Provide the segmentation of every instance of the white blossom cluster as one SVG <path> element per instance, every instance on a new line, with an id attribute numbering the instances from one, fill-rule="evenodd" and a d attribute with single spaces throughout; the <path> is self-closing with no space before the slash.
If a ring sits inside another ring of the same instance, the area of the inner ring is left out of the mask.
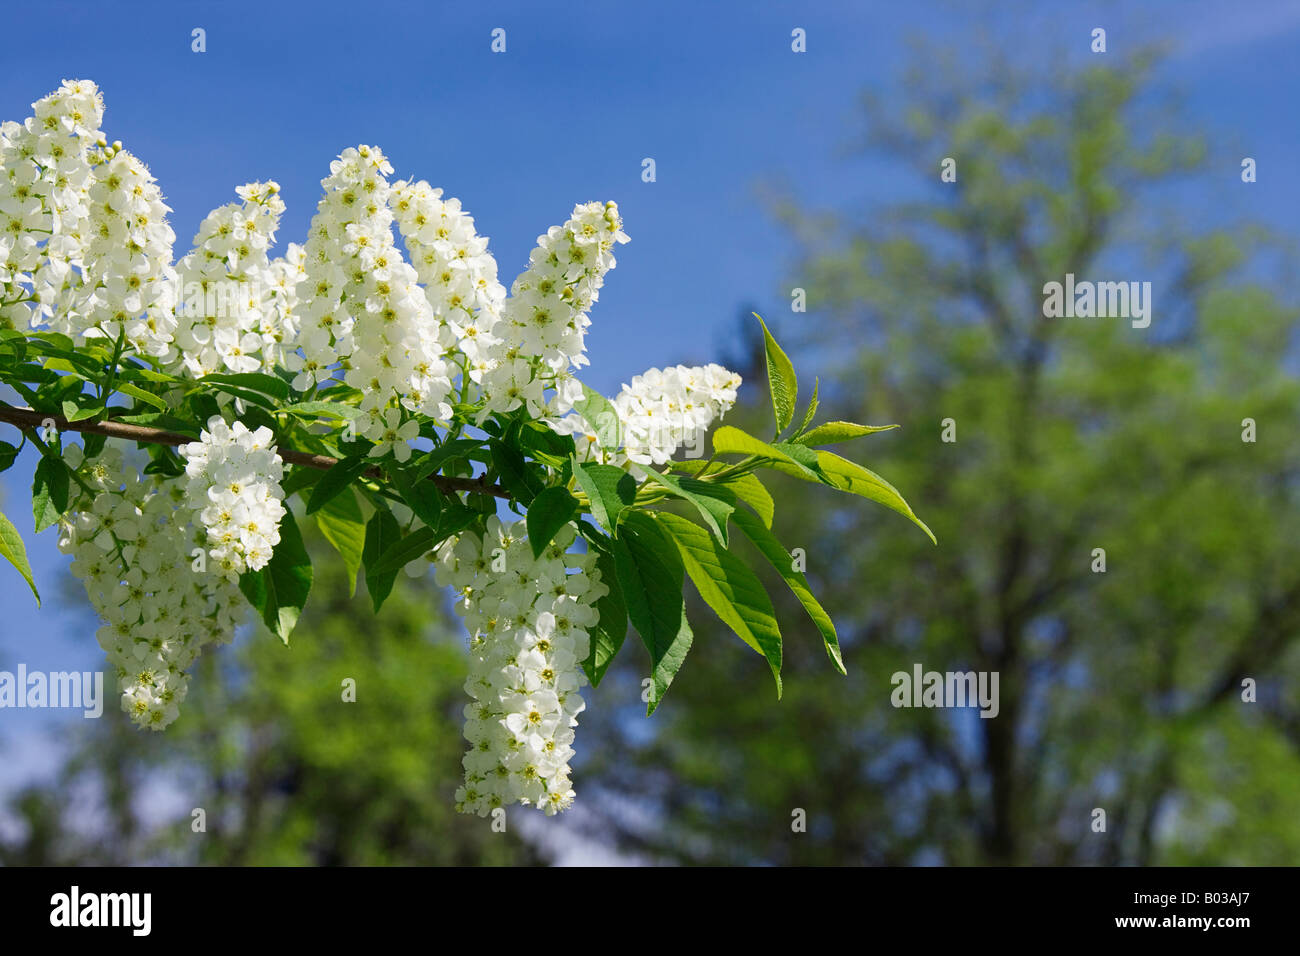
<path id="1" fill-rule="evenodd" d="M 298 296 L 302 304 L 299 341 L 305 362 L 295 386 L 301 389 L 330 379 L 334 362 L 347 361 L 344 381 L 364 393 L 356 430 L 367 438 L 393 448 L 400 460 L 409 457 L 409 446 L 398 440 L 396 402 L 411 412 L 446 421 L 452 414 L 447 400 L 452 387 L 443 353 L 441 324 L 420 287 L 415 269 L 403 259 L 393 237 L 393 213 L 389 206 L 391 165 L 377 148 L 363 146 L 345 149 L 322 184 L 326 191 L 311 224 Z"/>
<path id="2" fill-rule="evenodd" d="M 268 254 L 285 207 L 276 182 L 247 183 L 236 190 L 243 202 L 226 204 L 212 211 L 202 222 L 193 240 L 194 250 L 178 262 L 178 327 L 174 338 L 179 351 L 177 362 L 194 377 L 215 373 L 273 372 L 278 366 L 296 371 L 302 364 L 297 351 L 297 324 L 294 312 L 298 286 L 303 273 L 304 248 L 291 242 L 283 258 L 272 260 Z"/>
<path id="3" fill-rule="evenodd" d="M 75 329 L 86 339 L 102 337 L 113 343 L 123 331 L 127 343 L 138 353 L 166 361 L 174 355 L 173 336 L 177 323 L 174 313 L 176 275 L 172 263 L 174 234 L 166 219 L 169 208 L 162 201 L 161 193 L 144 164 L 123 149 L 109 146 L 102 161 L 92 167 L 94 181 L 89 191 L 90 213 L 82 256 L 83 288 L 90 293 L 71 313 Z"/>
<path id="4" fill-rule="evenodd" d="M 556 432 L 573 435 L 579 460 L 593 460 L 624 467 L 629 461 L 644 465 L 663 465 L 685 443 L 697 448 L 704 432 L 734 405 L 741 377 L 716 363 L 698 367 L 676 366 L 662 370 L 653 368 L 633 378 L 612 401 L 618 417 L 621 449 L 601 446 L 595 427 L 576 411 L 550 425 Z"/>
<path id="5" fill-rule="evenodd" d="M 24 328 L 63 314 L 70 301 L 65 291 L 83 248 L 82 229 L 89 217 L 90 149 L 105 145 L 99 130 L 103 113 L 102 101 L 94 85 L 73 80 L 33 105 L 34 115 L 22 123 L 7 121 L 0 125 L 0 325 Z"/>
<path id="6" fill-rule="evenodd" d="M 507 293 L 497 278 L 497 262 L 488 250 L 488 239 L 477 234 L 473 221 L 456 198 L 442 199 L 442 190 L 431 187 L 426 181 L 394 183 L 389 201 L 409 255 L 436 318 L 441 322 L 444 346 L 457 348 L 463 357 L 463 371 L 474 383 L 480 383 L 485 372 L 494 367 L 501 340 L 495 333 Z"/>
<path id="7" fill-rule="evenodd" d="M 595 603 L 609 591 L 595 566 L 595 554 L 566 554 L 577 534 L 573 524 L 566 526 L 536 561 L 527 540 L 524 520 L 508 524 L 492 515 L 482 538 L 471 531 L 444 543 L 438 551 L 437 580 L 457 593 L 456 607 L 471 634 L 471 666 L 465 687 L 472 700 L 465 708 L 465 736 L 471 746 L 464 759 L 465 783 L 456 793 L 457 810 L 484 816 L 495 808 L 519 802 L 553 814 L 570 806 L 574 798 L 569 768 L 577 716 L 586 706 L 578 690 L 587 682 L 581 664 L 591 647 L 588 631 L 598 620 Z"/>
<path id="8" fill-rule="evenodd" d="M 603 284 L 605 274 L 615 266 L 614 246 L 628 241 L 615 203 L 592 202 L 576 205 L 570 218 L 563 226 L 552 226 L 531 253 L 529 267 L 514 280 L 498 333 L 501 339 L 493 365 L 482 378 L 488 411 L 510 411 L 522 405 L 536 418 L 550 411 L 562 415 L 582 396 L 582 387 L 570 370 L 588 364 L 585 352 L 585 333 L 590 324 L 588 313 Z M 556 393 L 549 407 L 544 392 L 553 387 Z"/>
<path id="9" fill-rule="evenodd" d="M 169 210 L 146 167 L 117 143 L 108 145 L 100 131 L 104 107 L 97 87 L 86 81 L 65 81 L 60 89 L 33 104 L 34 114 L 23 123 L 7 122 L 0 126 L 0 324 L 16 327 L 46 325 L 79 341 L 97 338 L 115 342 L 120 335 L 135 352 L 165 361 L 173 356 L 175 273 L 171 262 L 174 235 L 165 218 Z"/>
<path id="10" fill-rule="evenodd" d="M 103 104 L 97 87 L 88 81 L 70 81 L 35 104 L 29 120 L 0 126 L 0 325 L 50 328 L 78 339 L 124 340 L 128 350 L 160 361 L 175 374 L 198 377 L 219 372 L 294 372 L 293 386 L 302 393 L 342 380 L 363 393 L 357 429 L 383 453 L 405 460 L 419 428 L 413 415 L 446 421 L 457 385 L 467 400 L 487 400 L 481 417 L 525 406 L 532 415 L 564 415 L 583 392 L 573 372 L 587 363 L 584 337 L 605 275 L 615 264 L 613 247 L 627 241 L 615 203 L 579 203 L 566 223 L 546 230 L 507 296 L 488 246 L 458 202 L 423 181 L 388 182 L 392 167 L 379 149 L 364 145 L 344 150 L 332 164 L 304 248 L 291 243 L 282 259 L 269 257 L 284 206 L 275 182 L 252 182 L 237 189 L 242 201 L 215 208 L 200 225 L 190 253 L 172 265 L 173 236 L 160 192 L 143 163 L 102 135 Z M 396 242 L 395 223 L 411 259 L 408 264 Z"/>
<path id="11" fill-rule="evenodd" d="M 189 552 L 195 542 L 183 531 L 189 520 L 184 490 L 173 482 L 141 476 L 115 448 L 108 448 L 92 460 L 84 460 L 81 447 L 73 444 L 63 451 L 64 460 L 91 492 L 81 494 L 60 522 L 59 549 L 73 557 L 71 571 L 83 581 L 89 600 L 103 621 L 96 636 L 118 678 L 122 708 L 139 727 L 160 731 L 176 718 L 190 681 L 187 670 L 208 642 L 228 643 L 241 615 L 238 589 L 219 575 L 194 573 Z"/>
<path id="12" fill-rule="evenodd" d="M 103 102 L 94 83 L 69 81 L 34 105 L 30 119 L 0 124 L 0 327 L 44 328 L 149 358 L 148 365 L 184 380 L 222 373 L 260 373 L 288 380 L 304 401 L 341 381 L 361 393 L 355 430 L 373 443 L 372 455 L 407 461 L 423 428 L 449 425 L 455 403 L 482 404 L 478 420 L 519 409 L 574 437 L 580 459 L 661 465 L 733 406 L 740 378 L 717 365 L 648 370 L 612 400 L 621 431 L 617 447 L 604 447 L 574 406 L 585 393 L 574 373 L 587 364 L 585 335 L 616 246 L 628 240 L 615 202 L 578 203 L 566 223 L 547 229 L 507 293 L 487 241 L 458 202 L 421 180 L 389 181 L 394 170 L 379 148 L 346 148 L 332 163 L 304 245 L 289 243 L 282 257 L 270 256 L 285 207 L 275 181 L 247 183 L 200 223 L 190 252 L 173 265 L 174 238 L 160 190 L 142 162 L 102 135 Z M 242 605 L 238 578 L 271 562 L 284 516 L 283 467 L 270 430 L 227 421 L 231 397 L 220 395 L 228 413 L 211 417 L 199 440 L 180 446 L 186 479 L 144 478 L 111 448 L 89 462 L 75 444 L 64 453 L 82 491 L 61 521 L 60 543 L 104 623 L 97 635 L 120 679 L 123 709 L 141 726 L 160 730 L 175 719 L 189 683 L 186 671 L 208 641 L 229 641 Z M 524 523 L 491 518 L 483 535 L 468 532 L 443 543 L 436 552 L 439 580 L 454 588 L 471 637 L 464 786 L 457 791 L 458 810 L 481 814 L 516 801 L 553 814 L 571 805 L 570 759 L 597 602 L 607 593 L 591 553 L 569 554 L 577 532 L 572 523 L 534 560 Z"/>
<path id="13" fill-rule="evenodd" d="M 220 416 L 212 416 L 199 441 L 180 446 L 179 451 L 186 460 L 186 497 L 196 520 L 206 531 L 207 554 L 221 575 L 235 583 L 244 571 L 256 571 L 267 566 L 280 539 L 279 526 L 285 512 L 282 486 L 283 464 L 272 443 L 273 433 L 264 426 L 251 432 L 241 421 L 229 426 Z"/>

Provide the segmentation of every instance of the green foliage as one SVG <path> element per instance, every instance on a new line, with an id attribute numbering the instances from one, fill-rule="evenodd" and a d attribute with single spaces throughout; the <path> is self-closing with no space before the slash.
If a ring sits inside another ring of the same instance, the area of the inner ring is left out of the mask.
<path id="1" fill-rule="evenodd" d="M 350 490 L 330 500 L 316 515 L 317 524 L 323 536 L 334 548 L 343 560 L 350 597 L 355 594 L 358 571 L 363 561 L 366 532 L 366 524 L 362 510 L 355 494 Z"/>
<path id="2" fill-rule="evenodd" d="M 632 475 L 623 469 L 610 465 L 588 462 L 578 463 L 575 458 L 572 465 L 572 473 L 578 486 L 587 498 L 589 511 L 610 535 L 616 533 L 618 521 L 623 510 L 633 505 L 636 498 L 637 484 Z"/>
<path id="3" fill-rule="evenodd" d="M 623 532 L 615 541 L 614 550 L 616 577 L 629 619 L 640 635 L 651 657 L 653 683 L 647 704 L 647 716 L 653 714 L 681 666 L 692 643 L 693 633 L 687 620 L 685 602 L 683 598 L 684 569 L 675 547 L 651 514 L 635 511 L 625 516 Z"/>
<path id="4" fill-rule="evenodd" d="M 534 558 L 538 558 L 552 542 L 556 533 L 574 518 L 578 511 L 578 502 L 566 489 L 554 486 L 545 489 L 535 498 L 526 515 L 526 526 L 530 545 Z"/>
<path id="5" fill-rule="evenodd" d="M 41 601 L 39 592 L 36 586 L 21 535 L 9 519 L 0 512 L 0 555 L 16 568 L 28 584 L 39 606 Z"/>
<path id="6" fill-rule="evenodd" d="M 762 328 L 764 339 L 764 348 L 769 386 L 776 426 L 774 433 L 774 440 L 790 425 L 793 418 L 797 394 L 797 379 L 792 363 L 773 337 L 761 317 L 755 314 Z"/>
<path id="7" fill-rule="evenodd" d="M 680 673 L 653 740 L 638 739 L 619 712 L 598 730 L 609 738 L 588 774 L 614 793 L 609 803 L 658 793 L 654 828 L 611 820 L 602 835 L 664 860 L 710 864 L 1285 865 L 1300 857 L 1300 504 L 1293 436 L 1300 433 L 1294 289 L 1274 277 L 1296 273 L 1293 237 L 1276 244 L 1239 225 L 1203 232 L 1165 204 L 1177 179 L 1181 196 L 1215 188 L 1225 164 L 1191 169 L 1204 149 L 1184 135 L 1141 61 L 1042 76 L 1005 59 L 987 66 L 930 56 L 908 76 L 909 101 L 869 115 L 874 144 L 933 185 L 939 157 L 959 156 L 961 178 L 923 203 L 882 200 L 871 216 L 806 213 L 786 200 L 776 210 L 807 243 L 797 284 L 819 289 L 823 310 L 807 319 L 808 346 L 838 357 L 823 373 L 822 401 L 832 419 L 903 422 L 903 428 L 859 443 L 875 450 L 868 467 L 919 498 L 942 548 L 882 524 L 836 495 L 828 505 L 803 493 L 813 480 L 902 509 L 882 480 L 819 452 L 812 467 L 754 443 L 773 418 L 766 401 L 740 404 L 713 438 L 720 455 L 752 456 L 775 500 L 774 534 L 807 550 L 807 579 L 837 634 L 853 679 L 833 680 L 814 641 L 785 642 L 782 720 L 768 720 L 769 668 L 732 652 L 727 625 L 699 616 L 690 667 Z M 1069 272 L 1088 277 L 1181 277 L 1157 288 L 1153 324 L 1142 331 L 1119 319 L 1045 320 L 1041 285 Z M 893 708 L 891 674 L 925 670 L 999 673 L 1000 715 L 982 720 L 973 709 Z M 784 631 L 803 601 L 789 578 L 790 592 L 770 591 Z M 764 340 L 755 333 L 747 377 L 765 368 Z M 740 507 L 731 518 L 746 538 L 761 524 Z M 782 551 L 754 540 L 779 573 L 791 566 Z M 806 809 L 808 831 L 791 836 L 791 808 Z M 1242 441 L 1244 417 L 1258 422 L 1259 441 Z M 957 422 L 957 442 L 940 440 L 943 419 Z M 1107 811 L 1107 832 L 1090 829 L 1095 807 Z M 612 695 L 622 674 L 614 668 L 601 691 Z M 1093 571 L 1097 548 L 1106 550 L 1107 571 Z M 791 443 L 817 444 L 804 425 Z M 1258 685 L 1254 703 L 1243 699 L 1247 678 Z"/>
<path id="8" fill-rule="evenodd" d="M 402 500 L 427 527 L 436 528 L 442 523 L 443 499 L 434 484 L 398 467 L 389 470 L 394 485 L 401 495 Z"/>
<path id="9" fill-rule="evenodd" d="M 420 435 L 433 444 L 403 460 L 372 456 L 373 444 L 354 437 L 349 424 L 358 416 L 362 394 L 344 384 L 297 394 L 287 379 L 263 373 L 211 374 L 195 381 L 178 378 L 123 350 L 123 344 L 75 346 L 65 335 L 7 332 L 0 341 L 0 381 L 15 387 L 38 413 L 51 415 L 58 430 L 90 430 L 82 444 L 89 459 L 105 447 L 100 422 L 197 437 L 214 414 L 230 417 L 232 400 L 244 403 L 238 415 L 249 428 L 268 427 L 290 466 L 281 486 L 291 506 L 296 497 L 341 560 L 349 595 L 363 574 L 376 613 L 382 607 L 400 571 L 431 554 L 445 539 L 479 525 L 506 497 L 514 510 L 524 509 L 532 552 L 539 556 L 564 526 L 577 519 L 590 545 L 602 551 L 601 567 L 612 590 L 599 607 L 602 615 L 585 668 L 597 684 L 621 647 L 629 620 L 651 652 L 652 712 L 675 676 L 692 641 L 681 590 L 687 571 L 711 607 L 768 661 L 780 689 L 782 637 L 760 579 L 730 552 L 729 525 L 741 501 L 757 511 L 764 534 L 746 532 L 769 560 L 786 550 L 769 535 L 776 509 L 772 497 L 754 472 L 761 468 L 790 472 L 820 485 L 868 497 L 919 521 L 893 487 L 872 472 L 808 445 L 842 441 L 883 429 L 838 421 L 815 425 L 819 383 L 791 440 L 764 442 L 728 425 L 716 430 L 713 459 L 670 462 L 667 468 L 621 467 L 577 459 L 574 441 L 518 411 L 489 414 L 472 404 L 455 404 L 451 422 L 418 421 Z M 311 591 L 312 569 L 290 510 L 270 565 L 241 576 L 240 590 L 270 630 L 287 643 Z M 61 456 L 61 436 L 50 448 L 29 428 L 26 437 L 43 450 L 32 487 L 36 531 L 56 523 L 80 498 Z M 770 398 L 779 436 L 793 421 L 798 387 L 791 361 L 760 318 Z M 615 452 L 621 440 L 617 410 L 611 401 L 588 388 L 575 407 L 603 446 Z M 184 473 L 184 462 L 171 446 L 140 436 L 150 456 L 145 473 L 175 479 Z M 801 579 L 792 579 L 822 633 L 836 668 L 843 670 L 830 626 Z M 665 509 L 676 501 L 689 506 L 699 525 Z M 10 465 L 18 449 L 5 444 L 0 464 Z"/>
<path id="10" fill-rule="evenodd" d="M 628 627 L 628 612 L 617 575 L 616 560 L 612 552 L 602 550 L 597 556 L 597 567 L 609 592 L 596 603 L 597 621 L 590 633 L 591 644 L 588 658 L 582 664 L 593 687 L 599 686 L 607 670 L 624 643 Z"/>
<path id="11" fill-rule="evenodd" d="M 328 469 L 322 477 L 312 485 L 305 509 L 307 515 L 313 514 L 352 486 L 355 481 L 370 467 L 370 462 L 364 457 L 350 457 L 341 460 Z"/>
<path id="12" fill-rule="evenodd" d="M 667 489 L 669 495 L 682 499 L 693 505 L 709 530 L 725 548 L 727 544 L 727 526 L 730 515 L 735 509 L 736 495 L 724 485 L 713 484 L 687 477 L 678 477 L 648 469 L 639 469 L 646 479 Z"/>
<path id="13" fill-rule="evenodd" d="M 239 587 L 267 628 L 286 645 L 308 598 L 313 580 L 313 568 L 292 512 L 287 510 L 280 524 L 280 540 L 269 563 L 259 571 L 249 571 L 240 576 Z"/>
<path id="14" fill-rule="evenodd" d="M 437 535 L 435 529 L 421 527 L 401 537 L 385 550 L 380 553 L 374 563 L 373 573 L 380 577 L 392 573 L 397 573 L 406 567 L 409 563 L 426 555 L 436 542 Z"/>
<path id="15" fill-rule="evenodd" d="M 782 640 L 771 603 L 760 581 L 746 565 L 727 551 L 725 545 L 691 522 L 669 512 L 658 516 L 678 548 L 686 571 L 704 601 L 735 634 L 767 660 L 776 683 L 778 698 L 781 693 Z"/>
<path id="16" fill-rule="evenodd" d="M 56 523 L 67 510 L 69 502 L 70 480 L 69 470 L 61 459 L 51 453 L 43 456 L 37 466 L 33 483 L 32 500 L 35 529 L 38 534 Z"/>
<path id="17" fill-rule="evenodd" d="M 367 589 L 372 601 L 373 610 L 377 614 L 391 592 L 396 579 L 397 569 L 382 571 L 377 570 L 382 555 L 387 554 L 399 541 L 401 534 L 400 525 L 387 507 L 378 508 L 367 524 L 363 552 L 363 559 Z"/>
<path id="18" fill-rule="evenodd" d="M 795 569 L 792 556 L 771 532 L 766 525 L 745 511 L 738 511 L 735 516 L 736 523 L 742 531 L 777 571 L 804 608 L 822 636 L 828 656 L 841 674 L 847 674 L 842 658 L 834 625 L 828 614 L 814 596 L 803 572 Z"/>
<path id="19" fill-rule="evenodd" d="M 818 473 L 822 480 L 839 490 L 864 497 L 877 502 L 909 518 L 937 545 L 937 540 L 932 532 L 915 514 L 896 488 L 870 470 L 828 451 L 816 451 L 816 464 Z M 780 462 L 772 466 L 778 470 L 787 470 Z M 804 476 L 801 470 L 795 473 L 799 478 Z"/>
<path id="20" fill-rule="evenodd" d="M 7 442 L 0 442 L 0 473 L 8 470 L 13 464 L 16 459 L 19 452 L 19 448 Z"/>
<path id="21" fill-rule="evenodd" d="M 797 443 L 809 446 L 815 446 L 840 443 L 854 438 L 897 428 L 897 425 L 879 426 L 867 426 L 835 421 L 824 423 L 793 439 Z"/>
<path id="22" fill-rule="evenodd" d="M 584 385 L 584 398 L 574 404 L 574 409 L 581 414 L 592 429 L 601 445 L 608 448 L 616 448 L 622 446 L 620 420 L 616 409 L 610 400 Z"/>

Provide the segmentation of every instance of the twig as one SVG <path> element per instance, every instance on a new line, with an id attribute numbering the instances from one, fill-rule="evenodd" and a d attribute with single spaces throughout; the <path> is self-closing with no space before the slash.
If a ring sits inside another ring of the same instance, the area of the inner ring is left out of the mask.
<path id="1" fill-rule="evenodd" d="M 193 437 L 157 429 L 109 420 L 98 421 L 90 420 L 71 422 L 63 417 L 0 403 L 0 421 L 26 428 L 38 428 L 51 421 L 57 430 L 93 434 L 145 443 L 177 446 L 195 441 Z M 487 484 L 484 478 L 464 478 L 433 475 L 428 478 L 444 493 L 465 492 L 485 494 L 511 501 L 511 495 L 498 485 Z M 278 448 L 277 453 L 284 462 L 320 470 L 327 470 L 338 463 L 338 459 L 328 456 Z M 378 480 L 385 480 L 383 472 L 376 466 L 366 470 L 363 475 Z"/>

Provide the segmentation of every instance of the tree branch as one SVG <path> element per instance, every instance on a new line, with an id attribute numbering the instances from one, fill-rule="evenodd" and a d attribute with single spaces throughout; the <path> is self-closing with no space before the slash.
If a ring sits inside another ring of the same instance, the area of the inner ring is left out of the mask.
<path id="1" fill-rule="evenodd" d="M 192 437 L 157 429 L 108 420 L 97 421 L 91 420 L 72 422 L 63 417 L 0 403 L 0 421 L 22 428 L 38 428 L 48 421 L 52 421 L 57 430 L 99 435 L 144 443 L 177 446 L 195 441 Z M 428 478 L 439 490 L 449 494 L 462 491 L 489 495 L 507 500 L 512 496 L 500 486 L 486 483 L 483 476 L 476 478 L 463 478 L 434 475 Z M 278 447 L 277 452 L 281 459 L 288 463 L 320 470 L 327 470 L 339 462 L 337 458 Z M 366 470 L 363 475 L 378 480 L 385 480 L 383 472 L 376 466 Z"/>

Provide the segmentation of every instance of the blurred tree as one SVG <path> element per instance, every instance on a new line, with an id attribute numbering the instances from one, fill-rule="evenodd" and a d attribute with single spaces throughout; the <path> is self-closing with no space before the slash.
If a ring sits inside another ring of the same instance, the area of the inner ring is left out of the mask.
<path id="1" fill-rule="evenodd" d="M 539 863 L 538 854 L 513 825 L 526 810 L 511 812 L 506 833 L 493 833 L 488 820 L 455 814 L 453 792 L 461 777 L 463 684 L 467 669 L 459 622 L 451 620 L 432 575 L 416 581 L 401 575 L 379 617 L 373 615 L 363 581 L 352 599 L 340 562 L 317 535 L 309 535 L 317 566 L 311 601 L 288 649 L 265 631 L 240 635 L 232 648 L 210 649 L 200 660 L 179 721 L 165 733 L 141 734 L 112 709 L 84 736 L 58 784 L 19 793 L 10 809 L 23 823 L 20 834 L 0 848 L 0 863 L 106 863 L 172 862 L 210 864 L 329 865 L 376 864 L 428 865 Z M 194 808 L 206 813 L 206 833 L 191 831 Z M 342 684 L 355 680 L 355 702 L 343 702 Z"/>
<path id="2" fill-rule="evenodd" d="M 1170 217 L 1170 197 L 1214 194 L 1213 181 L 1177 191 L 1205 160 L 1200 140 L 1171 133 L 1170 112 L 1152 97 L 1149 57 L 1047 77 L 1019 72 L 1002 58 L 980 74 L 939 57 L 926 57 L 884 109 L 868 101 L 870 144 L 917 174 L 912 196 L 857 214 L 805 215 L 786 197 L 776 207 L 806 249 L 792 286 L 806 287 L 813 310 L 782 323 L 781 338 L 795 339 L 837 373 L 821 390 L 835 417 L 904 427 L 860 440 L 847 451 L 899 486 L 939 537 L 937 549 L 888 512 L 845 506 L 794 480 L 773 488 L 782 541 L 806 547 L 809 578 L 839 627 L 850 676 L 832 673 L 813 629 L 792 599 L 778 606 L 787 633 L 786 699 L 774 708 L 766 669 L 699 606 L 692 656 L 648 731 L 617 705 L 635 690 L 627 662 L 598 693 L 585 728 L 588 829 L 625 846 L 686 862 L 1028 864 L 1293 863 L 1300 858 L 1300 525 L 1293 444 L 1300 431 L 1300 391 L 1294 373 L 1294 246 L 1201 207 Z M 1155 300 L 1149 329 L 1120 318 L 1044 318 L 1043 286 L 1070 273 L 1082 280 L 1151 280 Z M 974 709 L 894 709 L 890 676 L 920 663 L 926 670 L 999 672 L 1000 713 L 983 720 Z M 741 427 L 771 421 L 765 406 L 736 409 Z M 751 402 L 764 392 L 762 365 L 746 369 Z M 957 182 L 939 181 L 943 158 L 956 158 Z M 1257 681 L 1257 703 L 1242 701 L 1244 679 Z M 807 833 L 791 831 L 796 809 L 807 811 Z M 1257 423 L 1258 441 L 1242 441 L 1245 418 Z M 1106 832 L 1093 832 L 1094 808 L 1106 810 Z M 945 418 L 954 423 L 956 442 L 940 440 Z M 1106 572 L 1093 572 L 1096 548 L 1105 549 Z M 1214 174 L 1235 176 L 1235 159 Z"/>

